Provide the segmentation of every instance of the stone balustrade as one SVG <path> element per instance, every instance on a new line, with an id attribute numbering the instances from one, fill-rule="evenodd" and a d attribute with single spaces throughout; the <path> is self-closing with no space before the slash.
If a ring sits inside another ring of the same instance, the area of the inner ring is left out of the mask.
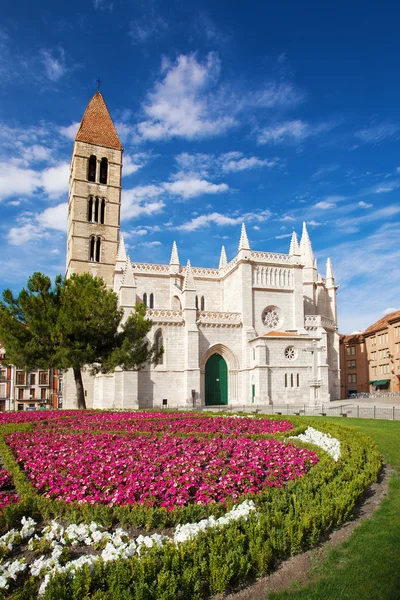
<path id="1" fill-rule="evenodd" d="M 241 314 L 233 312 L 206 311 L 205 311 L 198 311 L 197 314 L 197 320 L 198 324 L 213 326 L 241 326 Z"/>
<path id="2" fill-rule="evenodd" d="M 146 309 L 146 316 L 154 322 L 159 323 L 170 323 L 183 324 L 183 314 L 181 310 L 163 309 Z"/>

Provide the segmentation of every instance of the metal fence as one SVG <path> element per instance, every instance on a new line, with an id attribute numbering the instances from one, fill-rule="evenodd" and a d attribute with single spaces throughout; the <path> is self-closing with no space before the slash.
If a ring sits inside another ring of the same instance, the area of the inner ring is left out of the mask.
<path id="1" fill-rule="evenodd" d="M 210 406 L 203 407 L 197 406 L 177 405 L 169 404 L 163 407 L 169 410 L 193 410 L 207 412 L 229 412 L 249 414 L 293 415 L 305 416 L 344 417 L 363 418 L 393 420 L 400 420 L 400 406 L 366 406 L 355 404 L 345 404 L 332 406 L 325 404 L 314 406 L 306 405 L 280 404 L 260 405 L 254 404 Z"/>

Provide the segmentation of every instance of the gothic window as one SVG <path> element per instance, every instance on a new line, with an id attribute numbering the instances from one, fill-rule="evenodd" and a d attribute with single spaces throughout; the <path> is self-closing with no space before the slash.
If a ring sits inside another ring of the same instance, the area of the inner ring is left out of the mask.
<path id="1" fill-rule="evenodd" d="M 205 300 L 203 295 L 201 298 L 201 309 L 202 311 L 205 310 Z"/>
<path id="2" fill-rule="evenodd" d="M 90 261 L 94 261 L 95 259 L 95 238 L 96 237 L 92 236 L 90 238 Z"/>
<path id="3" fill-rule="evenodd" d="M 197 312 L 199 309 L 198 296 L 196 296 L 195 299 L 195 305 Z"/>
<path id="4" fill-rule="evenodd" d="M 153 309 L 154 307 L 154 297 L 153 293 L 150 294 L 149 303 L 149 308 Z"/>
<path id="5" fill-rule="evenodd" d="M 268 306 L 263 312 L 262 316 L 262 320 L 265 326 L 269 329 L 274 330 L 279 326 L 281 318 L 280 317 L 280 309 L 275 306 Z"/>
<path id="6" fill-rule="evenodd" d="M 157 358 L 157 365 L 162 365 L 163 363 L 163 352 L 164 348 L 163 335 L 161 328 L 156 332 L 155 337 L 155 343 Z"/>
<path id="7" fill-rule="evenodd" d="M 107 184 L 108 172 L 108 162 L 107 158 L 102 157 L 100 164 L 100 183 L 103 184 Z"/>
<path id="8" fill-rule="evenodd" d="M 101 243 L 101 239 L 98 237 L 96 241 L 96 256 L 95 258 L 96 262 L 100 262 L 100 255 Z"/>
<path id="9" fill-rule="evenodd" d="M 105 201 L 104 197 L 101 201 L 100 214 L 100 223 L 103 224 L 104 224 L 105 220 Z"/>
<path id="10" fill-rule="evenodd" d="M 97 196 L 94 201 L 93 221 L 94 223 L 98 223 L 99 221 L 99 199 Z"/>
<path id="11" fill-rule="evenodd" d="M 90 239 L 90 246 L 89 257 L 90 261 L 95 262 L 100 262 L 101 250 L 101 241 L 100 237 L 91 236 Z"/>
<path id="12" fill-rule="evenodd" d="M 288 376 L 289 375 L 285 374 L 285 387 L 289 386 L 288 385 Z"/>
<path id="13" fill-rule="evenodd" d="M 143 303 L 147 308 L 147 293 L 144 293 L 143 296 Z"/>
<path id="14" fill-rule="evenodd" d="M 89 197 L 88 204 L 88 222 L 92 222 L 93 212 L 93 197 Z"/>
<path id="15" fill-rule="evenodd" d="M 95 182 L 96 180 L 96 157 L 95 155 L 91 155 L 88 162 L 88 181 Z"/>
<path id="16" fill-rule="evenodd" d="M 291 375 L 291 387 L 293 387 L 294 386 L 294 382 L 293 373 Z"/>
<path id="17" fill-rule="evenodd" d="M 297 374 L 297 387 L 300 387 L 300 376 L 301 375 Z"/>

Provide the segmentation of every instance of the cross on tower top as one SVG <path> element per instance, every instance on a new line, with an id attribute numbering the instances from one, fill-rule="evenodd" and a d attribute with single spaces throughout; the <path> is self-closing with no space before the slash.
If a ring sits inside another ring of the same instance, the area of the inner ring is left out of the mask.
<path id="1" fill-rule="evenodd" d="M 100 85 L 101 87 L 102 81 L 100 80 L 100 76 L 99 75 L 96 81 L 97 85 L 97 91 L 101 90 L 100 89 Z"/>

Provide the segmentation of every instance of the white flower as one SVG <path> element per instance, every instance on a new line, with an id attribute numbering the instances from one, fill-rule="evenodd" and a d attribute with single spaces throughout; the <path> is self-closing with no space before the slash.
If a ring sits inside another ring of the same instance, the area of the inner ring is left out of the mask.
<path id="1" fill-rule="evenodd" d="M 308 427 L 304 434 L 301 434 L 297 436 L 292 436 L 292 439 L 298 439 L 304 442 L 312 443 L 325 450 L 336 462 L 340 459 L 341 451 L 340 441 L 329 434 L 323 433 L 311 427 Z"/>

